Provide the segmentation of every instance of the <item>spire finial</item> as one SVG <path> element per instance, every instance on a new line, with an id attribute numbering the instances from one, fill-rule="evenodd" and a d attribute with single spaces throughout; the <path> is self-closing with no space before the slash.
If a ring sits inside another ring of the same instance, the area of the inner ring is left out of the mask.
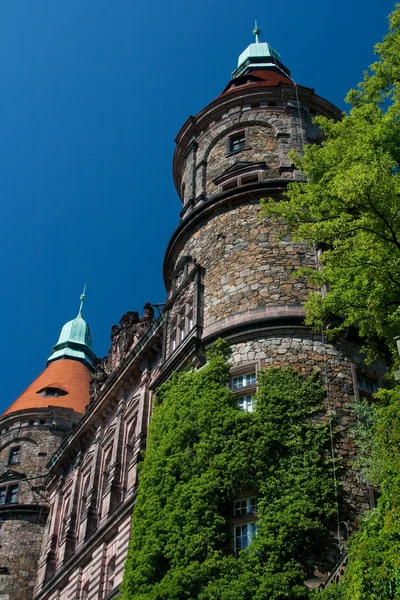
<path id="1" fill-rule="evenodd" d="M 255 35 L 256 41 L 256 43 L 259 43 L 259 37 L 261 33 L 261 30 L 258 28 L 257 21 L 255 21 L 255 27 L 253 31 L 253 35 Z"/>
<path id="2" fill-rule="evenodd" d="M 79 310 L 78 317 L 81 317 L 82 314 L 83 304 L 86 299 L 85 290 L 86 292 L 86 282 L 84 286 L 83 292 L 80 297 L 80 306 Z"/>

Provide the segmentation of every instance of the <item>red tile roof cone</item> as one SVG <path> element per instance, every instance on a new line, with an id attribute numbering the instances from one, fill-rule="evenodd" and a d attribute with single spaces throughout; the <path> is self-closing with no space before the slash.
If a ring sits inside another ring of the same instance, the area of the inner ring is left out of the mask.
<path id="1" fill-rule="evenodd" d="M 34 410 L 51 407 L 70 409 L 79 414 L 83 414 L 90 400 L 90 383 L 94 370 L 93 361 L 95 356 L 91 348 L 92 337 L 89 325 L 82 318 L 82 308 L 85 297 L 84 292 L 81 297 L 81 302 L 78 316 L 63 327 L 57 344 L 53 349 L 46 368 L 11 405 L 2 416 L 21 411 Z"/>

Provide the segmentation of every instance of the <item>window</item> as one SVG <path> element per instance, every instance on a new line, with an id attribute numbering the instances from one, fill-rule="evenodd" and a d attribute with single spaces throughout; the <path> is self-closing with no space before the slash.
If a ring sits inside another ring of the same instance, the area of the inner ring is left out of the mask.
<path id="1" fill-rule="evenodd" d="M 14 465 L 19 464 L 20 460 L 20 446 L 15 446 L 10 449 L 9 460 L 8 464 L 10 465 Z"/>
<path id="2" fill-rule="evenodd" d="M 103 497 L 106 492 L 108 485 L 110 481 L 110 472 L 112 453 L 112 448 L 109 448 L 105 453 L 105 455 L 103 465 L 103 471 L 102 490 L 101 497 L 102 495 Z"/>
<path id="3" fill-rule="evenodd" d="M 40 394 L 43 397 L 58 397 L 62 396 L 67 395 L 68 392 L 60 388 L 52 387 L 45 387 L 47 388 L 43 388 L 36 393 Z"/>
<path id="4" fill-rule="evenodd" d="M 255 496 L 244 498 L 235 500 L 234 507 L 234 516 L 241 516 L 246 515 L 253 514 L 257 513 L 257 499 L 258 498 Z"/>
<path id="5" fill-rule="evenodd" d="M 17 503 L 18 485 L 19 484 L 12 484 L 14 485 L 5 486 L 0 488 L 0 505 L 5 504 Z"/>
<path id="6" fill-rule="evenodd" d="M 107 566 L 106 590 L 107 594 L 111 593 L 114 588 L 114 584 L 116 565 L 116 561 L 114 556 L 109 562 Z"/>
<path id="7" fill-rule="evenodd" d="M 85 582 L 84 586 L 81 591 L 81 595 L 80 596 L 81 600 L 88 600 L 89 596 L 89 582 Z"/>
<path id="8" fill-rule="evenodd" d="M 87 513 L 87 508 L 86 506 L 88 497 L 88 493 L 90 481 L 90 477 L 91 473 L 89 472 L 83 476 L 83 480 L 82 485 L 80 497 L 80 502 L 79 517 L 81 520 L 86 517 Z"/>
<path id="9" fill-rule="evenodd" d="M 258 182 L 259 178 L 258 174 L 252 174 L 241 178 L 241 185 L 244 185 L 252 183 Z"/>
<path id="10" fill-rule="evenodd" d="M 194 313 L 192 299 L 184 306 L 171 323 L 170 333 L 170 352 L 173 352 L 178 346 L 188 335 L 193 328 L 194 324 Z"/>
<path id="11" fill-rule="evenodd" d="M 187 306 L 186 316 L 187 322 L 187 326 L 188 332 L 192 329 L 194 324 L 193 315 L 193 305 L 190 303 L 188 303 Z"/>
<path id="12" fill-rule="evenodd" d="M 239 376 L 233 377 L 232 378 L 232 390 L 237 390 L 250 386 L 255 386 L 256 384 L 256 373 L 254 372 L 250 372 Z"/>
<path id="13" fill-rule="evenodd" d="M 238 186 L 238 180 L 236 179 L 227 183 L 222 186 L 222 190 L 224 191 L 235 188 Z"/>
<path id="14" fill-rule="evenodd" d="M 367 393 L 372 394 L 376 393 L 378 390 L 378 385 L 377 381 L 372 379 L 365 376 L 358 376 L 358 384 L 359 390 Z"/>
<path id="15" fill-rule="evenodd" d="M 171 348 L 173 352 L 176 349 L 177 345 L 177 324 L 176 319 L 171 325 Z"/>
<path id="16" fill-rule="evenodd" d="M 254 399 L 252 394 L 244 396 L 239 396 L 238 399 L 238 409 L 244 412 L 253 412 L 253 408 L 255 405 L 255 399 Z"/>
<path id="17" fill-rule="evenodd" d="M 237 133 L 229 137 L 229 141 L 228 152 L 237 152 L 243 150 L 246 146 L 246 138 L 245 131 L 244 131 Z"/>
<path id="18" fill-rule="evenodd" d="M 249 522 L 249 523 L 234 525 L 234 552 L 235 556 L 238 556 L 239 551 L 246 548 L 250 545 L 252 538 L 256 535 L 257 527 L 256 522 Z"/>

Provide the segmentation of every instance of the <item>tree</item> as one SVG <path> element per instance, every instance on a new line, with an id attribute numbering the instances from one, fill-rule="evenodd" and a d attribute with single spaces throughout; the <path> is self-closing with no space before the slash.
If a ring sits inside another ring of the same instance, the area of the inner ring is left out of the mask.
<path id="1" fill-rule="evenodd" d="M 369 445 L 366 463 L 367 475 L 374 484 L 380 487 L 381 494 L 376 509 L 366 514 L 361 522 L 360 529 L 350 538 L 348 567 L 344 579 L 343 584 L 340 588 L 343 600 L 393 600 L 400 597 L 400 387 L 390 390 L 381 390 L 376 396 L 379 403 L 373 407 L 374 420 L 367 419 L 367 426 L 370 430 Z"/>
<path id="2" fill-rule="evenodd" d="M 322 553 L 322 549 L 332 542 L 329 532 L 335 512 L 335 496 L 330 455 L 329 424 L 316 422 L 325 394 L 316 375 L 305 378 L 292 369 L 269 369 L 259 375 L 255 412 L 247 413 L 238 410 L 237 399 L 227 385 L 230 366 L 226 359 L 227 344 L 220 340 L 208 355 L 208 364 L 198 371 L 178 373 L 160 389 L 150 428 L 148 447 L 140 472 L 140 485 L 133 516 L 132 534 L 122 588 L 124 600 L 256 600 L 307 599 L 310 593 L 304 583 L 308 562 Z M 235 498 L 244 490 L 254 490 L 258 498 L 257 534 L 249 547 L 233 555 L 232 534 L 232 511 Z"/>
<path id="3" fill-rule="evenodd" d="M 286 194 L 287 201 L 276 202 L 270 199 L 263 201 L 263 214 L 269 218 L 282 220 L 294 240 L 318 244 L 324 249 L 320 261 L 320 269 L 302 269 L 296 275 L 306 275 L 310 284 L 316 287 L 326 285 L 328 290 L 324 297 L 317 291 L 312 292 L 306 305 L 307 323 L 318 328 L 329 321 L 331 335 L 354 325 L 364 338 L 371 356 L 378 338 L 394 350 L 393 337 L 400 334 L 400 77 L 400 4 L 390 16 L 390 32 L 376 48 L 378 61 L 373 64 L 356 90 L 350 91 L 346 99 L 351 105 L 350 113 L 337 123 L 320 116 L 315 119 L 326 137 L 320 145 L 306 145 L 303 156 L 292 158 L 306 176 L 307 181 L 291 183 Z"/>
<path id="4" fill-rule="evenodd" d="M 389 33 L 376 48 L 378 59 L 364 76 L 364 81 L 346 96 L 352 110 L 336 123 L 319 116 L 316 120 L 326 137 L 321 144 L 305 147 L 303 156 L 293 158 L 306 175 L 307 181 L 290 184 L 286 202 L 263 201 L 263 215 L 284 221 L 287 231 L 298 241 L 307 241 L 323 248 L 319 269 L 304 269 L 297 275 L 306 275 L 311 286 L 328 286 L 324 297 L 317 291 L 312 292 L 306 306 L 308 323 L 316 327 L 329 323 L 332 335 L 350 326 L 356 327 L 364 338 L 371 358 L 377 338 L 392 349 L 394 357 L 398 360 L 393 338 L 400 334 L 400 55 L 400 3 L 389 17 L 390 25 Z M 381 494 L 376 509 L 367 513 L 361 521 L 359 530 L 350 537 L 348 566 L 342 585 L 329 587 L 320 594 L 321 598 L 340 598 L 344 600 L 393 600 L 400 597 L 400 392 L 398 386 L 393 389 L 380 391 L 373 406 L 361 406 L 365 420 L 358 422 L 358 440 L 366 474 L 380 489 Z"/>

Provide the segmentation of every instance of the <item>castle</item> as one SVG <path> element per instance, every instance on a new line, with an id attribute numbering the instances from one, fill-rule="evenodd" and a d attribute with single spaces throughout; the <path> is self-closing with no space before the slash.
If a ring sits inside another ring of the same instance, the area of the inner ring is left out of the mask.
<path id="1" fill-rule="evenodd" d="M 128 311 L 111 333 L 112 343 L 107 357 L 99 361 L 93 353 L 91 330 L 82 315 L 84 293 L 77 317 L 65 325 L 42 373 L 0 417 L 0 600 L 107 600 L 117 596 L 127 554 L 131 521 L 137 490 L 137 464 L 144 449 L 155 390 L 176 371 L 204 365 L 205 350 L 219 337 L 228 341 L 232 349 L 231 387 L 238 398 L 238 409 L 250 411 L 259 368 L 291 365 L 305 375 L 317 369 L 323 372 L 327 390 L 327 404 L 341 433 L 333 451 L 347 466 L 355 450 L 347 431 L 353 418 L 349 402 L 352 397 L 375 392 L 386 369 L 383 360 L 366 369 L 355 333 L 332 344 L 304 324 L 304 305 L 308 292 L 305 280 L 291 277 L 300 266 L 318 266 L 318 248 L 276 237 L 280 227 L 260 217 L 259 199 L 267 196 L 280 200 L 288 182 L 302 178 L 287 154 L 293 149 L 300 152 L 305 143 L 317 143 L 322 134 L 312 120 L 316 114 L 339 120 L 341 111 L 310 89 L 295 84 L 277 51 L 259 39 L 260 29 L 254 29 L 255 40 L 239 57 L 238 66 L 221 94 L 194 117 L 188 119 L 177 134 L 173 168 L 175 185 L 182 202 L 180 221 L 167 246 L 163 268 L 167 300 L 158 316 L 151 304 L 146 304 L 142 316 Z M 321 585 L 338 575 L 341 540 L 361 512 L 374 504 L 374 491 L 361 481 L 355 469 L 348 469 L 343 480 L 347 512 L 340 516 L 336 545 L 324 571 L 315 572 L 308 585 Z M 241 547 L 251 542 L 251 532 L 241 528 Z M 243 500 L 244 513 L 252 511 L 251 498 Z"/>

